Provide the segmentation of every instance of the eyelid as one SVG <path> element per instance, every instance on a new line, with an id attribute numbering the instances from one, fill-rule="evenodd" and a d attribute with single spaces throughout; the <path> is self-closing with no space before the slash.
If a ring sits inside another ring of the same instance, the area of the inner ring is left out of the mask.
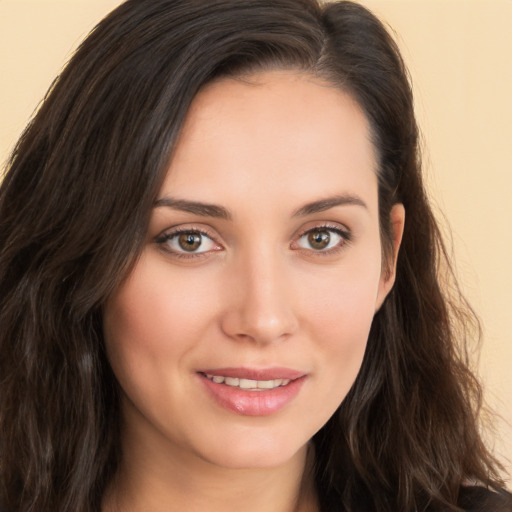
<path id="1" fill-rule="evenodd" d="M 203 226 L 191 225 L 179 225 L 162 230 L 154 239 L 155 243 L 161 246 L 162 250 L 174 257 L 188 259 L 201 257 L 205 257 L 224 248 L 222 244 L 218 241 L 218 236 L 209 229 Z M 309 223 L 298 232 L 293 238 L 290 247 L 295 250 L 299 250 L 318 255 L 329 255 L 341 250 L 352 241 L 352 234 L 351 230 L 342 224 L 330 222 L 324 222 L 322 223 Z M 196 233 L 206 237 L 212 241 L 216 246 L 212 249 L 198 252 L 191 252 L 175 250 L 169 247 L 165 247 L 165 243 L 182 233 Z M 342 241 L 335 246 L 327 249 L 320 249 L 316 250 L 312 248 L 309 249 L 298 246 L 298 241 L 303 237 L 309 233 L 322 230 L 334 232 L 341 237 Z"/>
<path id="2" fill-rule="evenodd" d="M 155 243 L 160 246 L 162 250 L 174 257 L 188 259 L 208 256 L 210 253 L 219 251 L 224 247 L 219 243 L 216 236 L 209 230 L 202 227 L 191 225 L 180 225 L 175 227 L 167 228 L 154 238 Z M 191 252 L 176 250 L 165 244 L 182 233 L 194 233 L 208 238 L 215 246 L 214 248 L 202 251 L 195 252 Z"/>
<path id="3" fill-rule="evenodd" d="M 291 247 L 296 250 L 302 250 L 319 255 L 329 255 L 341 250 L 352 241 L 353 237 L 351 230 L 345 226 L 336 223 L 324 222 L 326 223 L 315 224 L 305 228 L 301 229 L 295 237 Z M 330 231 L 334 232 L 342 238 L 342 242 L 339 244 L 331 248 L 323 250 L 308 249 L 298 246 L 298 240 L 299 240 L 306 235 L 315 231 Z"/>

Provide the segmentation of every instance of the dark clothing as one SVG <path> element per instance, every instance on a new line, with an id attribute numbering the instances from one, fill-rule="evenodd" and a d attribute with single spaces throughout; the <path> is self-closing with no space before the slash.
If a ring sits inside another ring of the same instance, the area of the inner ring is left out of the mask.
<path id="1" fill-rule="evenodd" d="M 479 486 L 468 486 L 461 489 L 457 505 L 463 512 L 512 512 L 512 494 L 506 491 L 494 492 Z M 371 495 L 360 495 L 354 510 L 358 512 L 380 512 L 375 506 Z M 339 505 L 340 499 L 331 495 L 329 500 L 324 502 L 321 512 L 342 512 L 346 509 Z M 445 512 L 446 508 L 432 507 L 428 507 L 425 509 L 420 509 L 424 512 Z M 396 510 L 396 512 L 409 512 L 402 510 Z"/>
<path id="2" fill-rule="evenodd" d="M 465 487 L 461 493 L 458 504 L 465 512 L 512 512 L 512 494 L 505 491 L 498 493 L 489 491 L 481 487 Z"/>

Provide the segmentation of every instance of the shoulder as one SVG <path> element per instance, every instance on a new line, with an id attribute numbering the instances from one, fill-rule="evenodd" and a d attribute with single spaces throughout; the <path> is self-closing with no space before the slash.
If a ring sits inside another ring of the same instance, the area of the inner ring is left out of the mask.
<path id="1" fill-rule="evenodd" d="M 458 505 L 460 507 L 466 512 L 512 512 L 512 494 L 504 490 L 500 491 L 492 491 L 482 487 L 472 486 L 470 487 L 464 487 L 461 491 L 459 498 Z"/>

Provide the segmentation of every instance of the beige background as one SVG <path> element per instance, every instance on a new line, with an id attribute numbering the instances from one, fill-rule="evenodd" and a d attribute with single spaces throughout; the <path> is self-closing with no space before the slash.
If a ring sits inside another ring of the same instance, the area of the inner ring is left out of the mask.
<path id="1" fill-rule="evenodd" d="M 416 95 L 418 115 L 425 139 L 424 159 L 428 182 L 437 205 L 450 221 L 458 269 L 464 289 L 481 316 L 485 331 L 480 367 L 489 403 L 497 409 L 502 418 L 494 421 L 498 436 L 495 447 L 502 456 L 512 459 L 512 338 L 510 333 L 512 273 L 512 0 L 363 0 L 365 4 L 393 27 L 411 72 Z M 71 54 L 73 49 L 98 20 L 118 4 L 120 0 L 0 0 L 0 162 L 5 162 L 9 151 L 54 77 Z M 512 469 L 508 462 L 508 479 L 512 477 Z"/>

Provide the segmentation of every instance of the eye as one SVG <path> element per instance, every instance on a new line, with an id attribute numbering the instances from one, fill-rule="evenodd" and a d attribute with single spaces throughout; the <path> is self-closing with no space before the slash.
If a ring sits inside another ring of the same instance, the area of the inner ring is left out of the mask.
<path id="1" fill-rule="evenodd" d="M 327 227 L 318 227 L 307 231 L 300 236 L 296 243 L 299 248 L 321 252 L 327 252 L 331 249 L 339 248 L 350 239 L 349 233 L 344 231 L 339 228 Z"/>
<path id="2" fill-rule="evenodd" d="M 158 244 L 162 245 L 164 249 L 177 255 L 188 255 L 192 256 L 198 254 L 206 253 L 215 250 L 219 250 L 220 246 L 215 242 L 204 232 L 197 230 L 176 230 L 174 231 L 165 233 L 156 240 Z"/>

